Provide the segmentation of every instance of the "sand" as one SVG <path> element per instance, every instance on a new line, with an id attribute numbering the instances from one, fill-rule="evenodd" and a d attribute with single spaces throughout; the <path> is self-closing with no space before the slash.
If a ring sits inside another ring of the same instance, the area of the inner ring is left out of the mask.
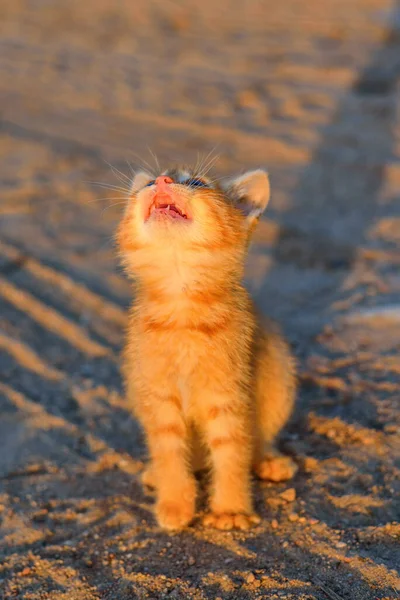
<path id="1" fill-rule="evenodd" d="M 400 7 L 385 0 L 237 1 L 77 0 L 0 2 L 1 41 L 0 68 L 0 598 L 32 600 L 230 599 L 353 600 L 395 599 L 400 597 L 399 402 L 400 360 Z M 280 322 L 298 357 L 300 379 L 298 408 L 280 443 L 299 463 L 299 474 L 288 484 L 254 483 L 255 503 L 263 522 L 249 533 L 204 530 L 198 521 L 181 534 L 170 535 L 159 530 L 152 515 L 153 498 L 142 491 L 138 480 L 145 456 L 142 437 L 124 399 L 119 370 L 119 358 L 131 290 L 117 262 L 112 237 L 123 207 L 124 191 L 98 188 L 92 181 L 125 187 L 125 180 L 141 161 L 154 162 L 148 146 L 165 166 L 176 160 L 194 161 L 213 150 L 220 156 L 213 172 L 219 177 L 264 165 L 270 171 L 273 194 L 270 207 L 256 235 L 247 269 L 248 282 L 262 310 Z M 108 163 L 124 173 L 120 182 Z"/>

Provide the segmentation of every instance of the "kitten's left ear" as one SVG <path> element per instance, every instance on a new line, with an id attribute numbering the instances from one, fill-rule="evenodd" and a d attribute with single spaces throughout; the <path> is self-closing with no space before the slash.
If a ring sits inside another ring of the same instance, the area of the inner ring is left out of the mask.
<path id="1" fill-rule="evenodd" d="M 262 169 L 248 172 L 230 181 L 227 186 L 225 191 L 232 199 L 234 203 L 244 214 L 250 225 L 256 222 L 267 206 L 270 198 L 270 187 L 268 174 Z"/>

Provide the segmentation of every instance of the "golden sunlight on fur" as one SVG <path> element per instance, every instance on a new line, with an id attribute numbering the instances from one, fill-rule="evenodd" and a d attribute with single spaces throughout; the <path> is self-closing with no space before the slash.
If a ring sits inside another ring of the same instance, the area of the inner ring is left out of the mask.
<path id="1" fill-rule="evenodd" d="M 150 459 L 142 478 L 144 484 L 155 487 L 157 495 L 155 510 L 158 523 L 165 529 L 178 530 L 188 525 L 195 515 L 196 489 L 195 471 L 206 468 L 211 470 L 209 513 L 204 518 L 204 524 L 222 529 L 247 529 L 260 521 L 253 511 L 251 493 L 251 468 L 261 478 L 276 481 L 290 479 L 298 468 L 289 457 L 281 455 L 273 444 L 292 412 L 295 396 L 295 366 L 289 348 L 273 324 L 263 329 L 247 292 L 242 284 L 244 258 L 251 233 L 269 199 L 269 183 L 267 174 L 261 170 L 250 172 L 230 181 L 222 187 L 186 168 L 169 170 L 157 177 L 143 172 L 136 175 L 132 183 L 131 196 L 117 234 L 117 241 L 125 268 L 135 285 L 135 297 L 130 315 L 123 364 L 128 400 L 145 431 Z"/>

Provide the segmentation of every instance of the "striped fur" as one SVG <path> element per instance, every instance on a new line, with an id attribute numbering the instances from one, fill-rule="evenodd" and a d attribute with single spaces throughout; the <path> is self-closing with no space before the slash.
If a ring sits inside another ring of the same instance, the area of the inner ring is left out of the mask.
<path id="1" fill-rule="evenodd" d="M 204 179 L 208 187 L 191 187 L 180 183 L 190 170 L 173 169 L 167 173 L 173 180 L 171 192 L 189 207 L 193 218 L 190 222 L 145 222 L 143 207 L 154 192 L 152 185 L 145 187 L 154 177 L 139 173 L 132 184 L 132 194 L 117 234 L 117 240 L 124 265 L 135 286 L 135 297 L 130 314 L 123 364 L 128 399 L 146 434 L 150 459 L 149 466 L 143 477 L 144 484 L 155 486 L 157 492 L 156 515 L 159 524 L 166 529 L 181 529 L 191 521 L 195 513 L 196 484 L 193 470 L 200 468 L 211 468 L 210 511 L 204 520 L 205 524 L 224 529 L 250 527 L 259 521 L 253 513 L 250 485 L 251 467 L 259 476 L 276 480 L 290 478 L 297 468 L 288 457 L 282 457 L 274 447 L 274 441 L 291 414 L 295 395 L 295 374 L 294 363 L 287 345 L 273 326 L 262 329 L 250 299 L 242 284 L 244 257 L 254 223 L 268 202 L 269 188 L 267 176 L 260 170 L 228 182 L 225 190 Z"/>

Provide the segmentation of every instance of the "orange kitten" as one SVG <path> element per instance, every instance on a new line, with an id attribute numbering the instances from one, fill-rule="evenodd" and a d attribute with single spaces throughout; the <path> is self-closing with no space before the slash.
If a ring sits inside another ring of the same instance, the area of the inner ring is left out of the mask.
<path id="1" fill-rule="evenodd" d="M 164 529 L 177 530 L 189 524 L 195 513 L 196 487 L 194 471 L 206 467 L 211 467 L 210 512 L 204 517 L 204 524 L 222 529 L 247 528 L 260 521 L 253 511 L 251 495 L 251 467 L 260 478 L 280 481 L 292 477 L 298 468 L 293 461 L 276 450 L 273 442 L 291 414 L 295 395 L 295 367 L 288 346 L 273 326 L 262 329 L 249 296 L 242 284 L 244 259 L 251 231 L 269 201 L 269 184 L 267 174 L 261 170 L 250 172 L 233 180 L 223 188 L 185 169 L 172 169 L 155 178 L 144 172 L 136 174 L 132 184 L 131 197 L 116 236 L 126 270 L 135 282 L 135 298 L 130 315 L 123 367 L 129 401 L 146 434 L 150 460 L 142 482 L 156 488 L 157 498 L 155 509 L 158 522 Z"/>

